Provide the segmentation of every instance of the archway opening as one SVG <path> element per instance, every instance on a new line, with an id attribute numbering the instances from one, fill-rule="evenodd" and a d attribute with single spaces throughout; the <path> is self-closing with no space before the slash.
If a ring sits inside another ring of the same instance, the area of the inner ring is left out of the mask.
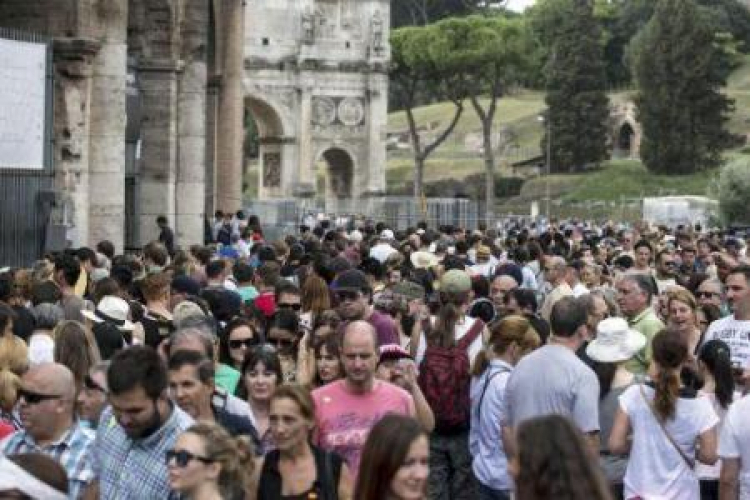
<path id="1" fill-rule="evenodd" d="M 617 149 L 622 153 L 628 156 L 632 154 L 633 141 L 635 133 L 632 126 L 626 121 L 620 128 L 618 133 L 617 144 Z"/>
<path id="2" fill-rule="evenodd" d="M 322 156 L 327 165 L 326 180 L 326 198 L 345 199 L 353 198 L 354 163 L 349 153 L 342 149 L 338 148 L 332 148 L 325 151 Z"/>
<path id="3" fill-rule="evenodd" d="M 244 140 L 244 163 L 245 167 L 243 183 L 243 190 L 252 198 L 274 195 L 281 189 L 282 181 L 283 151 L 282 147 L 284 134 L 282 121 L 279 115 L 271 105 L 263 100 L 255 97 L 247 97 L 245 101 Z"/>

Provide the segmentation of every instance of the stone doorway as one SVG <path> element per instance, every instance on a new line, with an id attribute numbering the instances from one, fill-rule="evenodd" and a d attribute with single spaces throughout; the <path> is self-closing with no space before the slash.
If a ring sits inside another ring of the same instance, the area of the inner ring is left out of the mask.
<path id="1" fill-rule="evenodd" d="M 621 127 L 618 134 L 617 143 L 617 148 L 624 156 L 631 157 L 633 156 L 633 144 L 634 140 L 635 132 L 633 128 L 630 124 L 626 122 Z"/>
<path id="2" fill-rule="evenodd" d="M 257 130 L 258 140 L 258 191 L 261 197 L 275 197 L 281 193 L 284 176 L 284 147 L 285 142 L 284 133 L 284 127 L 280 115 L 268 101 L 255 97 L 246 97 L 246 110 L 252 116 L 252 120 Z"/>
<path id="3" fill-rule="evenodd" d="M 353 199 L 353 189 L 355 165 L 350 153 L 340 148 L 333 147 L 323 152 L 322 157 L 326 165 L 325 180 L 325 195 L 326 205 L 328 208 L 345 209 L 346 200 Z"/>

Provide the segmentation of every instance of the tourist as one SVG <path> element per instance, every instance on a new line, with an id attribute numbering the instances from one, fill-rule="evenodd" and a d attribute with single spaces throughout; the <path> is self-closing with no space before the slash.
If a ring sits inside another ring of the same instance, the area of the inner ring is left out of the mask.
<path id="1" fill-rule="evenodd" d="M 67 500 L 69 493 L 69 481 L 65 469 L 55 460 L 41 453 L 24 453 L 10 456 L 0 457 L 0 497 L 8 499 L 55 500 Z"/>
<path id="2" fill-rule="evenodd" d="M 340 352 L 341 342 L 339 336 L 336 334 L 317 338 L 313 348 L 315 358 L 314 369 L 314 377 L 311 384 L 314 389 L 340 379 L 344 377 L 344 369 Z"/>
<path id="3" fill-rule="evenodd" d="M 337 311 L 343 320 L 351 322 L 359 320 L 364 320 L 373 326 L 377 332 L 378 346 L 385 344 L 399 343 L 398 333 L 392 318 L 385 314 L 375 310 L 372 305 L 372 291 L 371 286 L 363 272 L 356 270 L 349 270 L 340 274 L 332 285 L 339 303 Z"/>
<path id="4" fill-rule="evenodd" d="M 667 326 L 681 333 L 687 343 L 690 356 L 693 360 L 697 356 L 699 348 L 701 344 L 702 337 L 697 315 L 698 303 L 691 293 L 685 289 L 678 288 L 669 291 L 667 294 L 667 305 L 668 309 Z"/>
<path id="5" fill-rule="evenodd" d="M 143 339 L 135 339 L 133 334 L 135 326 L 129 318 L 131 308 L 128 302 L 120 297 L 112 296 L 105 296 L 97 305 L 94 311 L 85 310 L 80 311 L 87 321 L 81 321 L 82 325 L 89 325 L 101 355 L 105 360 L 109 359 L 119 350 L 132 343 L 143 343 Z"/>
<path id="6" fill-rule="evenodd" d="M 415 414 L 414 402 L 407 392 L 393 385 L 376 379 L 375 375 L 377 363 L 379 358 L 377 349 L 378 337 L 373 326 L 363 321 L 353 321 L 345 327 L 342 339 L 341 354 L 345 371 L 345 378 L 320 387 L 312 392 L 316 410 L 317 442 L 322 448 L 338 453 L 346 462 L 349 468 L 356 477 L 362 450 L 366 437 L 373 425 L 388 413 L 397 413 L 411 416 Z"/>
<path id="7" fill-rule="evenodd" d="M 725 299 L 724 285 L 720 280 L 713 278 L 706 278 L 698 286 L 695 295 L 700 305 L 712 304 L 717 307 L 723 312 L 727 306 Z"/>
<path id="8" fill-rule="evenodd" d="M 192 418 L 173 404 L 168 395 L 168 383 L 167 370 L 158 354 L 147 346 L 135 346 L 119 352 L 113 357 L 107 375 L 110 406 L 102 414 L 91 456 L 91 460 L 98 480 L 98 488 L 93 489 L 97 498 L 154 498 L 167 499 L 176 498 L 169 485 L 167 467 L 164 461 L 165 453 L 173 448 L 178 436 L 193 423 Z"/>
<path id="9" fill-rule="evenodd" d="M 27 341 L 29 349 L 29 361 L 31 365 L 54 361 L 54 330 L 56 326 L 64 320 L 64 312 L 58 305 L 47 303 L 41 303 L 31 309 L 35 324 L 34 329 Z"/>
<path id="10" fill-rule="evenodd" d="M 622 393 L 609 440 L 609 450 L 615 454 L 626 454 L 629 450 L 630 456 L 624 478 L 624 497 L 663 498 L 686 500 L 701 498 L 698 478 L 694 470 L 696 458 L 705 464 L 712 465 L 717 461 L 716 447 L 717 439 L 716 426 L 719 421 L 708 398 L 697 397 L 696 391 L 681 386 L 680 371 L 688 359 L 688 347 L 681 333 L 672 329 L 665 329 L 653 337 L 653 361 L 649 368 L 651 382 L 634 384 Z"/>
<path id="11" fill-rule="evenodd" d="M 634 244 L 634 271 L 639 273 L 652 274 L 651 261 L 653 253 L 653 248 L 649 242 L 644 239 L 642 239 Z"/>
<path id="12" fill-rule="evenodd" d="M 233 368 L 238 371 L 240 371 L 246 355 L 249 350 L 260 343 L 261 339 L 253 324 L 247 319 L 239 316 L 227 324 L 220 336 L 220 362 Z"/>
<path id="13" fill-rule="evenodd" d="M 158 240 L 165 248 L 170 256 L 174 256 L 175 252 L 175 242 L 174 231 L 169 227 L 167 217 L 163 215 L 157 216 L 156 223 L 160 230 Z"/>
<path id="14" fill-rule="evenodd" d="M 593 451 L 599 453 L 599 430 L 598 403 L 600 392 L 599 384 L 595 373 L 577 357 L 575 353 L 587 337 L 586 310 L 582 300 L 564 296 L 556 302 L 550 316 L 552 333 L 548 343 L 521 359 L 511 374 L 507 384 L 503 414 L 503 444 L 506 450 L 513 450 L 513 429 L 518 427 L 525 419 L 553 413 L 569 417 L 587 437 Z"/>
<path id="15" fill-rule="evenodd" d="M 719 499 L 746 499 L 750 494 L 750 421 L 747 416 L 750 412 L 750 394 L 734 402 L 727 413 L 721 431 L 718 454 L 721 459 L 721 468 L 719 484 Z"/>
<path id="16" fill-rule="evenodd" d="M 267 345 L 259 345 L 248 352 L 242 367 L 242 381 L 241 390 L 237 393 L 246 399 L 251 413 L 253 422 L 260 438 L 262 452 L 266 453 L 275 448 L 269 422 L 270 407 L 271 397 L 278 386 L 283 383 L 283 376 L 280 359 L 275 349 Z"/>
<path id="17" fill-rule="evenodd" d="M 519 500 L 544 500 L 548 499 L 563 500 L 608 500 L 612 499 L 605 480 L 583 436 L 573 423 L 560 415 L 552 414 L 526 420 L 520 425 L 515 439 L 518 451 L 511 459 L 509 469 L 516 485 L 515 498 Z"/>
<path id="18" fill-rule="evenodd" d="M 165 459 L 169 472 L 169 484 L 172 490 L 180 494 L 182 498 L 189 500 L 242 500 L 252 497 L 255 487 L 253 479 L 254 455 L 252 448 L 247 442 L 231 437 L 224 428 L 212 423 L 203 422 L 195 424 L 179 435 L 173 447 L 165 452 Z"/>
<path id="19" fill-rule="evenodd" d="M 551 314 L 554 304 L 564 297 L 573 296 L 573 291 L 565 279 L 567 266 L 565 259 L 559 256 L 548 256 L 545 261 L 544 274 L 545 280 L 551 285 L 551 290 L 546 296 L 540 310 L 541 317 L 548 322 L 550 322 Z"/>
<path id="20" fill-rule="evenodd" d="M 214 365 L 209 359 L 198 352 L 186 350 L 181 350 L 171 354 L 168 365 L 168 372 L 170 393 L 174 402 L 197 422 L 211 422 L 220 425 L 232 436 L 246 436 L 257 444 L 259 439 L 257 432 L 249 418 L 231 413 L 219 406 L 214 406 L 212 401 L 215 390 L 214 381 Z"/>
<path id="21" fill-rule="evenodd" d="M 0 441 L 0 454 L 7 456 L 22 453 L 38 452 L 49 456 L 59 462 L 65 468 L 69 481 L 69 495 L 71 499 L 78 499 L 94 480 L 94 460 L 90 452 L 94 439 L 93 434 L 78 423 L 75 417 L 75 383 L 73 375 L 67 367 L 53 363 L 45 363 L 32 368 L 22 376 L 19 392 L 19 414 L 24 428 Z"/>
<path id="22" fill-rule="evenodd" d="M 76 394 L 81 390 L 85 379 L 92 367 L 101 361 L 98 348 L 90 332 L 81 323 L 73 321 L 64 321 L 55 329 L 54 361 L 68 367 L 74 375 Z"/>
<path id="23" fill-rule="evenodd" d="M 299 318 L 296 312 L 288 308 L 279 308 L 269 320 L 265 334 L 265 342 L 275 348 L 281 362 L 282 367 L 283 379 L 279 382 L 293 382 L 297 374 L 297 365 L 302 334 L 300 330 L 299 322 Z"/>
<path id="24" fill-rule="evenodd" d="M 490 286 L 490 295 L 495 309 L 494 314 L 494 318 L 500 318 L 508 314 L 509 314 L 507 298 L 512 291 L 519 288 L 519 283 L 516 278 L 508 274 L 496 274 L 492 279 Z"/>
<path id="25" fill-rule="evenodd" d="M 373 427 L 364 446 L 360 471 L 353 498 L 360 500 L 424 500 L 428 498 L 426 493 L 429 471 L 429 448 L 427 435 L 422 427 L 413 419 L 406 416 L 392 414 L 385 416 L 377 423 Z"/>
<path id="26" fill-rule="evenodd" d="M 507 316 L 491 326 L 487 345 L 482 353 L 478 355 L 472 370 L 473 376 L 471 392 L 471 427 L 469 439 L 469 447 L 472 458 L 472 470 L 479 483 L 478 500 L 509 500 L 514 487 L 507 470 L 507 456 L 502 443 L 502 431 L 501 426 L 505 388 L 511 371 L 521 358 L 540 345 L 540 338 L 527 319 L 521 316 Z"/>
<path id="27" fill-rule="evenodd" d="M 720 340 L 712 340 L 701 346 L 698 357 L 699 376 L 703 383 L 698 395 L 709 399 L 719 419 L 716 433 L 721 434 L 726 415 L 733 401 L 740 397 L 735 392 L 735 385 L 732 370 L 730 350 L 728 345 Z M 701 500 L 719 500 L 719 481 L 721 466 L 721 460 L 713 465 L 706 465 L 700 462 L 696 463 L 696 472 L 700 480 Z"/>
<path id="28" fill-rule="evenodd" d="M 165 273 L 149 274 L 141 283 L 140 289 L 145 301 L 144 313 L 139 321 L 144 331 L 144 343 L 156 349 L 175 330 L 172 314 L 169 307 L 171 302 L 171 279 L 169 274 Z"/>
<path id="29" fill-rule="evenodd" d="M 726 281 L 726 291 L 727 301 L 731 310 L 732 314 L 711 324 L 705 334 L 704 341 L 716 339 L 722 340 L 730 346 L 733 367 L 739 371 L 743 371 L 742 380 L 744 384 L 750 376 L 750 266 L 743 265 L 733 269 L 728 275 Z"/>
<path id="30" fill-rule="evenodd" d="M 81 274 L 81 266 L 79 260 L 75 255 L 63 252 L 55 259 L 53 275 L 54 282 L 58 287 L 61 294 L 60 305 L 64 312 L 65 319 L 84 322 L 84 318 L 81 311 L 87 309 L 87 303 L 76 292 L 75 287 Z"/>
<path id="31" fill-rule="evenodd" d="M 626 456 L 612 454 L 608 447 L 609 439 L 616 412 L 619 407 L 619 397 L 633 384 L 637 382 L 635 375 L 626 368 L 626 363 L 642 349 L 646 342 L 645 336 L 639 332 L 629 328 L 627 322 L 621 318 L 615 317 L 601 320 L 597 325 L 596 338 L 589 343 L 586 349 L 586 354 L 592 361 L 592 368 L 598 378 L 600 387 L 599 404 L 600 444 L 599 457 L 604 474 L 611 487 L 616 498 L 623 498 L 623 481 L 628 461 Z"/>
<path id="32" fill-rule="evenodd" d="M 677 267 L 677 263 L 671 250 L 666 248 L 659 251 L 656 256 L 654 275 L 658 293 L 661 294 L 678 285 L 676 279 Z"/>
<path id="33" fill-rule="evenodd" d="M 324 500 L 337 498 L 344 499 L 351 499 L 352 489 L 350 472 L 338 454 L 323 450 L 311 444 L 310 440 L 315 421 L 315 410 L 314 403 L 308 391 L 300 385 L 283 385 L 276 389 L 272 397 L 270 415 L 270 428 L 278 448 L 266 454 L 255 467 L 259 474 L 258 487 L 258 500 L 317 498 Z"/>
<path id="34" fill-rule="evenodd" d="M 107 398 L 108 392 L 106 378 L 106 373 L 109 367 L 109 362 L 107 361 L 95 364 L 84 378 L 83 385 L 77 396 L 77 405 L 78 417 L 82 424 L 92 429 L 96 429 L 98 427 L 100 416 L 107 404 Z"/>
<path id="35" fill-rule="evenodd" d="M 629 273 L 622 276 L 617 283 L 617 302 L 622 314 L 627 320 L 630 327 L 640 332 L 646 337 L 647 341 L 643 351 L 637 354 L 628 364 L 627 368 L 635 374 L 645 374 L 651 359 L 651 340 L 657 332 L 663 328 L 663 324 L 651 307 L 654 290 L 652 285 L 653 279 L 650 274 Z"/>

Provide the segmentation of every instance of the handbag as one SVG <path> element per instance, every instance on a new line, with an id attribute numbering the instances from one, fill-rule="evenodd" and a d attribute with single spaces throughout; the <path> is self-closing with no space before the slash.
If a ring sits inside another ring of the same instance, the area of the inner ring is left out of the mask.
<path id="1" fill-rule="evenodd" d="M 642 384 L 639 384 L 640 393 L 663 432 L 663 433 L 671 444 L 692 471 L 695 467 L 695 460 L 689 457 L 676 442 L 667 429 L 663 421 L 659 416 L 654 407 L 652 401 L 648 399 L 645 392 Z"/>

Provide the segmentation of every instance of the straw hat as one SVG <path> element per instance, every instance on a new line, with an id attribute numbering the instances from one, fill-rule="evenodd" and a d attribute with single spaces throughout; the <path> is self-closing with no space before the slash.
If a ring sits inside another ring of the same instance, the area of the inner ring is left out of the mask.
<path id="1" fill-rule="evenodd" d="M 646 346 L 646 337 L 638 331 L 630 329 L 626 321 L 622 318 L 613 317 L 602 320 L 597 327 L 597 337 L 587 346 L 586 351 L 587 355 L 595 361 L 607 363 L 619 362 L 628 360 Z"/>
<path id="2" fill-rule="evenodd" d="M 438 259 L 436 255 L 430 252 L 424 251 L 413 252 L 410 256 L 410 259 L 413 266 L 418 269 L 427 269 L 436 266 L 438 263 Z"/>
<path id="3" fill-rule="evenodd" d="M 116 325 L 120 330 L 127 331 L 132 331 L 135 325 L 127 319 L 130 309 L 129 304 L 123 299 L 112 295 L 103 297 L 97 306 L 95 311 L 85 310 L 81 311 L 84 316 L 95 323 L 101 323 L 105 321 Z"/>

